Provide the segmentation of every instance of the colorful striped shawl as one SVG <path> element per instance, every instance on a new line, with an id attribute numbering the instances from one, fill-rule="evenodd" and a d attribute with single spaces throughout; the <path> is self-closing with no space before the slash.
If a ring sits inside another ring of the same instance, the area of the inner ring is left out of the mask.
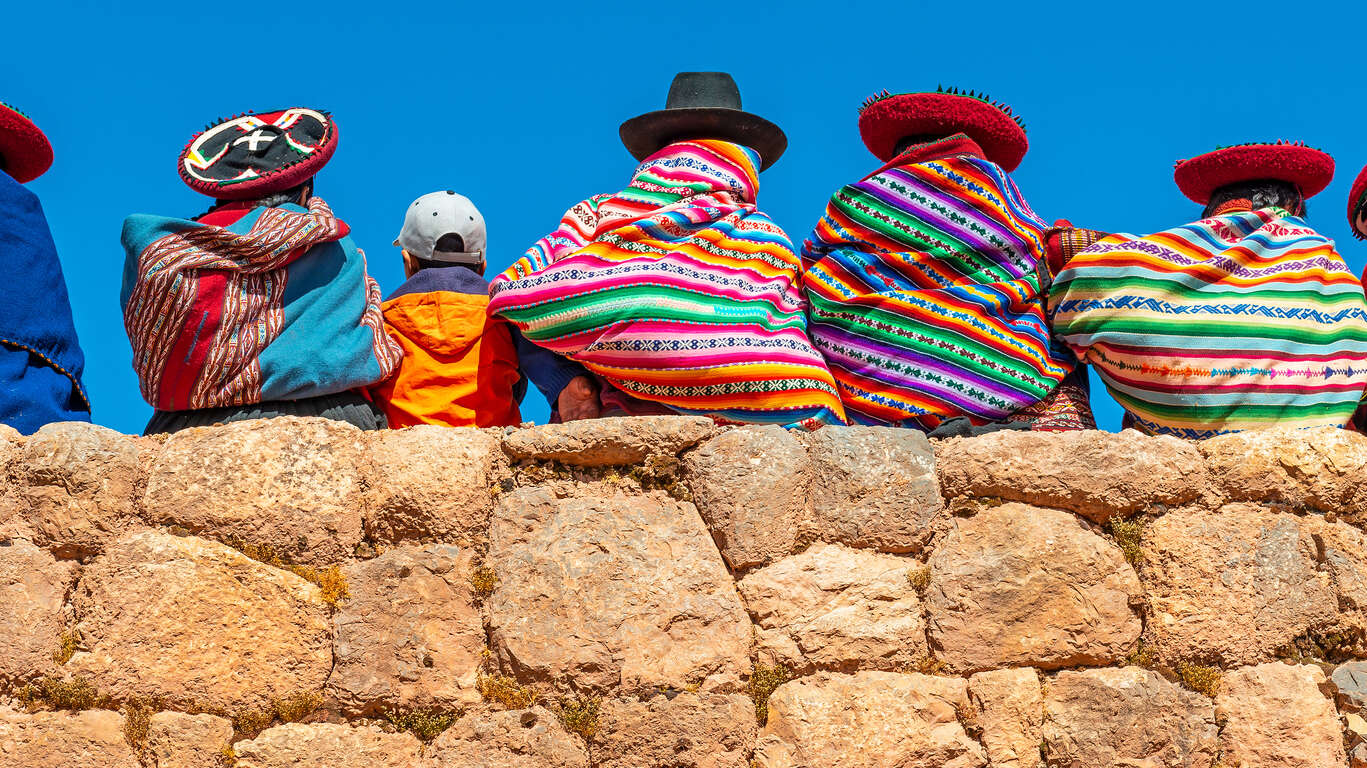
<path id="1" fill-rule="evenodd" d="M 1094 366 L 1107 387 L 1141 430 L 1196 439 L 1231 431 L 1276 425 L 1311 426 L 1347 424 L 1367 384 L 1367 306 L 1362 288 L 1329 240 L 1280 208 L 1224 214 L 1148 236 L 1112 235 L 1077 253 L 1056 276 L 1049 300 L 1055 332 Z"/>
<path id="2" fill-rule="evenodd" d="M 387 378 L 401 360 L 402 350 L 385 334 L 378 285 L 366 273 L 364 255 L 350 242 L 348 225 L 335 217 L 322 198 L 313 197 L 307 210 L 297 205 L 255 208 L 230 225 L 221 227 L 195 221 L 149 215 L 132 215 L 124 223 L 123 242 L 126 254 L 122 300 L 125 321 L 143 397 L 158 410 L 169 411 L 243 405 L 332 394 L 367 386 Z"/>
<path id="3" fill-rule="evenodd" d="M 592 197 L 569 210 L 556 230 L 541 240 L 491 285 L 490 311 L 511 320 L 532 342 L 577 361 L 634 397 L 663 404 L 681 413 L 704 414 L 731 421 L 811 427 L 845 421 L 832 377 L 807 337 L 798 261 L 787 235 L 755 207 L 759 157 L 753 150 L 721 140 L 675 142 L 644 160 L 628 187 L 617 194 Z"/>
<path id="4" fill-rule="evenodd" d="M 1003 169 L 984 159 L 973 141 L 961 136 L 902 155 L 862 181 L 845 186 L 834 195 L 803 249 L 812 338 L 836 377 L 849 417 L 856 423 L 933 428 L 945 419 L 966 416 L 978 424 L 1002 419 L 1047 397 L 1076 365 L 1070 353 L 1051 341 L 1039 289 L 1038 263 L 1043 257 L 1045 224 L 1035 216 Z"/>

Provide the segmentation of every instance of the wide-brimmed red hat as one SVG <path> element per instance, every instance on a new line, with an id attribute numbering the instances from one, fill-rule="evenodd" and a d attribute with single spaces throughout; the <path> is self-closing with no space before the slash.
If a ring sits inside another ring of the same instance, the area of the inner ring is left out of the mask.
<path id="1" fill-rule="evenodd" d="M 1008 106 L 992 102 L 986 95 L 941 88 L 934 92 L 891 94 L 887 90 L 866 100 L 859 112 L 859 130 L 866 147 L 884 163 L 893 159 L 898 142 L 908 136 L 927 134 L 946 136 L 964 132 L 981 147 L 989 160 L 1012 172 L 1018 167 L 1028 150 L 1028 143 L 1023 124 Z"/>
<path id="2" fill-rule="evenodd" d="M 1228 184 L 1267 179 L 1282 181 L 1296 185 L 1306 200 L 1326 189 L 1334 174 L 1334 160 L 1327 153 L 1307 146 L 1303 143 L 1278 141 L 1274 143 L 1252 143 L 1224 147 L 1194 158 L 1179 161 L 1175 166 L 1174 177 L 1179 189 L 1192 201 L 1203 205 L 1208 204 L 1215 190 Z"/>
<path id="3" fill-rule="evenodd" d="M 0 101 L 0 169 L 20 183 L 26 183 L 39 177 L 49 169 L 53 161 L 53 152 L 50 142 L 42 131 L 25 115 Z"/>
<path id="4" fill-rule="evenodd" d="M 178 158 L 180 176 L 192 189 L 217 199 L 250 200 L 297 186 L 317 174 L 331 158 L 336 149 L 338 137 L 336 124 L 328 112 L 297 107 L 271 112 L 247 113 L 213 123 L 191 139 Z"/>
<path id="5" fill-rule="evenodd" d="M 1356 179 L 1350 191 L 1348 198 L 1348 217 L 1351 228 L 1358 239 L 1367 239 L 1367 224 L 1359 223 L 1357 214 L 1360 210 L 1367 211 L 1367 167 L 1363 168 Z"/>

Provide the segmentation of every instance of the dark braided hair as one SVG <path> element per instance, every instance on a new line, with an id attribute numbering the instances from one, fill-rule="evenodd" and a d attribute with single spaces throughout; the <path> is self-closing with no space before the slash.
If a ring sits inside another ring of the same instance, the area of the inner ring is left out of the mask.
<path id="1" fill-rule="evenodd" d="M 1213 193 L 1203 213 L 1203 218 L 1212 216 L 1219 206 L 1232 200 L 1246 199 L 1250 201 L 1254 210 L 1274 206 L 1280 207 L 1297 216 L 1305 216 L 1308 212 L 1302 193 L 1297 186 L 1288 182 L 1272 179 L 1262 179 L 1230 184 L 1217 188 Z"/>
<path id="2" fill-rule="evenodd" d="M 312 197 L 313 187 L 313 179 L 311 178 L 304 182 L 291 188 L 282 191 L 271 193 L 261 198 L 249 201 L 223 200 L 218 200 L 200 216 L 206 215 L 226 205 L 243 202 L 250 202 L 255 207 L 277 207 L 290 203 L 298 203 L 302 200 L 306 203 L 308 198 Z"/>

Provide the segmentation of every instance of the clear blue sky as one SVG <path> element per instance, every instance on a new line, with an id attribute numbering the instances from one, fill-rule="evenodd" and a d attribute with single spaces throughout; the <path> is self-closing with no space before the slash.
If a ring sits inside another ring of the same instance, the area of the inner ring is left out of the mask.
<path id="1" fill-rule="evenodd" d="M 471 196 L 487 218 L 493 267 L 502 268 L 553 226 L 572 202 L 623 186 L 635 165 L 616 137 L 620 121 L 663 104 L 670 78 L 678 70 L 729 70 L 740 84 L 745 107 L 781 124 L 790 138 L 789 152 L 761 180 L 760 205 L 800 242 L 835 188 L 869 172 L 876 162 L 858 140 L 855 109 L 875 90 L 932 90 L 938 83 L 985 90 L 1023 114 L 1033 148 L 1014 177 L 1039 215 L 1101 229 L 1150 232 L 1188 221 L 1199 213 L 1171 183 L 1171 163 L 1222 144 L 1280 138 L 1303 139 L 1334 154 L 1340 167 L 1333 185 L 1310 204 L 1310 221 L 1337 241 L 1352 269 L 1361 271 L 1367 248 L 1350 237 L 1345 216 L 1347 190 L 1367 158 L 1367 104 L 1362 97 L 1363 10 L 1357 2 L 1129 3 L 631 3 L 512 2 L 379 3 L 336 0 L 326 3 L 9 3 L 6 10 L 5 73 L 0 98 L 31 114 L 55 144 L 56 165 L 31 187 L 42 198 L 66 272 L 97 422 L 128 432 L 141 431 L 150 412 L 139 396 L 118 304 L 122 252 L 118 240 L 122 218 L 134 211 L 193 217 L 209 202 L 180 183 L 173 163 L 190 136 L 217 116 L 296 105 L 328 108 L 339 120 L 340 150 L 317 180 L 317 190 L 348 223 L 386 294 L 403 280 L 394 241 L 406 204 L 427 191 L 452 188 Z M 1097 384 L 1093 396 L 1104 427 L 1118 428 L 1119 411 Z M 543 422 L 547 407 L 533 391 L 523 413 Z"/>

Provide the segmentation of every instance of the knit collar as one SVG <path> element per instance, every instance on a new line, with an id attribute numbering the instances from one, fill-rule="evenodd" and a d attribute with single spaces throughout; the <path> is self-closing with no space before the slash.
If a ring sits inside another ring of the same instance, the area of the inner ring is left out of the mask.
<path id="1" fill-rule="evenodd" d="M 911 145 L 888 163 L 888 167 L 925 162 L 956 156 L 968 156 L 986 160 L 986 156 L 979 144 L 965 134 L 959 133 L 936 141 Z"/>

